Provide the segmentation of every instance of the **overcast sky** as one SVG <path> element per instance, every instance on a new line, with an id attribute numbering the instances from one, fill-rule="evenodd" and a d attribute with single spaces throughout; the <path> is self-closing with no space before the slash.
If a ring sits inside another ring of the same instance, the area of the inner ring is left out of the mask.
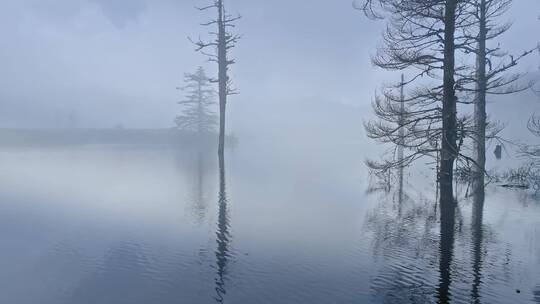
<path id="1" fill-rule="evenodd" d="M 70 116 L 75 117 L 81 127 L 108 127 L 121 124 L 127 127 L 170 127 L 178 106 L 175 102 L 182 98 L 175 87 L 181 84 L 183 74 L 203 65 L 214 75 L 215 66 L 207 64 L 205 56 L 195 53 L 187 37 L 205 37 L 206 30 L 197 24 L 208 19 L 209 15 L 196 11 L 193 6 L 206 4 L 205 0 L 3 0 L 0 12 L 0 33 L 2 40 L 0 47 L 0 125 L 20 127 L 61 126 Z M 229 105 L 230 129 L 249 127 L 253 120 L 244 118 L 248 115 L 264 127 L 264 120 L 293 124 L 292 116 L 320 111 L 311 118 L 342 114 L 342 109 L 333 114 L 331 108 L 355 108 L 360 114 L 368 110 L 374 92 L 385 82 L 393 81 L 400 76 L 373 68 L 369 58 L 376 50 L 384 23 L 368 20 L 352 7 L 351 0 L 228 0 L 230 11 L 240 13 L 243 17 L 237 27 L 243 38 L 232 54 L 239 63 L 233 67 L 232 76 L 241 94 L 232 98 Z M 540 0 L 516 0 L 507 18 L 515 23 L 503 42 L 505 46 L 516 52 L 532 46 L 540 39 Z M 538 54 L 523 63 L 522 70 L 536 71 L 539 65 Z M 358 117 L 359 129 L 363 117 Z"/>

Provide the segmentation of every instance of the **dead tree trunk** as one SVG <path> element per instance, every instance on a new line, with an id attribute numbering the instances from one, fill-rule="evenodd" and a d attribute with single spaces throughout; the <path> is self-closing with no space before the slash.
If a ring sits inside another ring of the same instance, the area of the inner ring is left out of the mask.
<path id="1" fill-rule="evenodd" d="M 404 87 L 405 85 L 404 76 L 402 73 L 401 77 L 400 92 L 400 106 L 399 129 L 399 139 L 400 143 L 398 144 L 398 148 L 399 176 L 399 202 L 401 207 L 403 199 L 404 173 L 404 166 L 405 168 L 404 159 L 405 133 L 404 127 L 405 125 L 405 104 Z"/>
<path id="2" fill-rule="evenodd" d="M 456 103 L 455 80 L 454 76 L 455 72 L 455 28 L 457 0 L 448 0 L 445 5 L 444 28 L 444 65 L 443 86 L 442 129 L 440 171 L 439 179 L 440 191 L 441 213 L 450 208 L 454 208 L 453 187 L 453 175 L 454 163 L 458 153 L 457 142 L 457 134 Z"/>
<path id="3" fill-rule="evenodd" d="M 218 15 L 218 26 L 219 30 L 218 35 L 218 64 L 219 102 L 220 115 L 219 136 L 218 155 L 224 155 L 225 139 L 225 133 L 226 111 L 228 78 L 227 71 L 227 43 L 226 26 L 224 20 L 224 11 L 223 0 L 218 0 L 217 4 L 219 12 Z"/>
<path id="4" fill-rule="evenodd" d="M 474 23 L 472 33 L 468 34 L 475 43 L 476 47 L 460 46 L 468 53 L 476 54 L 476 66 L 473 73 L 474 87 L 470 89 L 474 94 L 474 115 L 473 140 L 473 156 L 474 164 L 471 171 L 473 192 L 484 191 L 486 166 L 486 140 L 497 137 L 502 128 L 487 121 L 486 106 L 486 99 L 489 94 L 511 94 L 528 89 L 533 84 L 520 81 L 524 73 L 509 73 L 512 68 L 516 67 L 519 61 L 539 48 L 538 46 L 525 51 L 519 56 L 509 55 L 501 49 L 499 43 L 494 47 L 489 47 L 488 42 L 500 37 L 511 27 L 511 23 L 502 23 L 498 18 L 508 11 L 513 0 L 474 0 L 471 12 Z M 510 60 L 503 60 L 506 56 Z"/>
<path id="5" fill-rule="evenodd" d="M 486 15 L 486 0 L 480 0 L 479 7 L 479 26 L 476 71 L 476 96 L 474 106 L 475 127 L 474 146 L 474 159 L 476 163 L 473 167 L 473 192 L 478 193 L 479 191 L 484 192 L 485 180 L 484 182 L 486 158 L 486 127 L 487 123 L 486 104 L 487 80 L 486 75 L 486 40 L 487 36 Z"/>
<path id="6" fill-rule="evenodd" d="M 231 88 L 231 84 L 228 72 L 230 66 L 235 63 L 235 60 L 229 59 L 228 54 L 231 49 L 235 47 L 237 42 L 241 36 L 230 33 L 229 30 L 235 27 L 235 21 L 241 18 L 240 16 L 234 17 L 228 14 L 225 9 L 224 0 L 213 0 L 213 3 L 207 7 L 199 8 L 202 11 L 212 9 L 217 9 L 217 18 L 201 25 L 206 26 L 217 26 L 217 30 L 210 33 L 215 36 L 213 41 L 207 42 L 200 40 L 194 43 L 197 47 L 197 51 L 201 51 L 203 54 L 208 56 L 210 61 L 218 63 L 218 79 L 214 82 L 218 82 L 219 108 L 219 130 L 218 153 L 220 157 L 224 154 L 225 144 L 226 118 L 226 114 L 227 96 L 237 93 Z M 213 53 L 207 53 L 204 51 L 209 48 L 213 48 Z"/>
<path id="7" fill-rule="evenodd" d="M 439 268 L 441 277 L 439 288 L 438 303 L 449 303 L 449 287 L 451 284 L 451 271 L 450 269 L 453 257 L 455 218 L 455 201 L 453 195 L 453 176 L 454 162 L 458 155 L 456 139 L 457 140 L 456 96 L 455 87 L 455 23 L 457 0 L 447 0 L 445 4 L 444 30 L 445 34 L 444 43 L 443 92 L 442 125 L 441 152 L 439 182 L 440 186 L 440 231 L 441 235 L 440 248 L 440 263 Z"/>

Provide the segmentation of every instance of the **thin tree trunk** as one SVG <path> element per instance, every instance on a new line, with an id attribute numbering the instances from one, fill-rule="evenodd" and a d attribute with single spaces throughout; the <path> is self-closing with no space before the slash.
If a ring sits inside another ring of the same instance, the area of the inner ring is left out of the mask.
<path id="1" fill-rule="evenodd" d="M 453 168 L 457 153 L 457 146 L 456 141 L 457 137 L 456 126 L 456 107 L 455 82 L 454 76 L 455 72 L 455 20 L 457 0 L 447 0 L 445 7 L 445 30 L 444 53 L 444 79 L 443 86 L 444 90 L 442 116 L 443 114 L 443 124 L 441 150 L 441 160 L 439 181 L 440 185 L 440 195 L 441 211 L 444 212 L 445 207 L 453 208 L 454 204 L 453 191 Z"/>
<path id="2" fill-rule="evenodd" d="M 405 120 L 404 114 L 405 116 L 404 85 L 405 85 L 404 80 L 404 76 L 402 73 L 401 77 L 400 92 L 400 116 L 399 127 L 400 125 L 399 133 L 400 141 L 398 147 L 399 171 L 399 209 L 400 211 L 403 200 L 404 173 L 404 166 L 403 162 L 404 158 L 405 133 L 405 131 L 403 128 Z"/>
<path id="3" fill-rule="evenodd" d="M 486 158 L 485 152 L 486 150 L 486 122 L 487 118 L 486 109 L 486 40 L 487 33 L 486 20 L 486 0 L 481 0 L 479 7 L 479 37 L 477 55 L 477 66 L 476 77 L 477 79 L 475 104 L 474 109 L 475 124 L 474 149 L 474 156 L 476 164 L 473 167 L 473 190 L 475 193 L 484 191 L 485 180 L 484 182 Z"/>
<path id="4" fill-rule="evenodd" d="M 227 50 L 226 31 L 223 1 L 222 0 L 218 0 L 218 10 L 219 8 L 218 23 L 219 30 L 218 37 L 218 60 L 219 70 L 218 74 L 219 88 L 219 103 L 220 115 L 219 138 L 218 155 L 224 155 L 225 139 L 225 122 L 227 95 L 228 78 L 227 73 Z"/>
<path id="5" fill-rule="evenodd" d="M 226 110 L 225 101 L 221 102 L 220 100 L 220 122 L 219 139 L 219 143 L 218 154 L 220 155 L 224 155 L 225 139 L 225 114 Z"/>

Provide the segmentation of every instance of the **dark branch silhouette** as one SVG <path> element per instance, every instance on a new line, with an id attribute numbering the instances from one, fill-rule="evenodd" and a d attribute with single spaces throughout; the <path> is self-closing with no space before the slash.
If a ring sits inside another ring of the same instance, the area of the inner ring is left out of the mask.
<path id="1" fill-rule="evenodd" d="M 203 27 L 216 27 L 218 31 L 212 31 L 208 33 L 213 37 L 210 41 L 205 41 L 200 38 L 197 40 L 190 39 L 195 45 L 197 51 L 208 57 L 209 61 L 217 63 L 218 67 L 218 78 L 212 81 L 218 83 L 219 107 L 219 116 L 220 120 L 219 127 L 219 145 L 218 150 L 219 154 L 223 154 L 225 145 L 226 108 L 227 102 L 227 96 L 239 93 L 233 88 L 229 73 L 230 66 L 234 64 L 235 60 L 229 57 L 230 50 L 235 47 L 240 38 L 237 34 L 231 33 L 230 29 L 236 26 L 235 22 L 242 17 L 229 15 L 225 8 L 224 0 L 214 0 L 212 4 L 204 7 L 196 8 L 200 11 L 217 10 L 217 18 L 201 24 Z"/>

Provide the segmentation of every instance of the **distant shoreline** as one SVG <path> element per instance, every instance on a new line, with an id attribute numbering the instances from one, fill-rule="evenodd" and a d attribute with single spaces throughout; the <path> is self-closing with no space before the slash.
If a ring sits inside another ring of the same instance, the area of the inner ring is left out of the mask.
<path id="1" fill-rule="evenodd" d="M 194 133 L 182 131 L 174 128 L 160 129 L 123 129 L 119 128 L 111 129 L 82 129 L 77 128 L 69 129 L 23 129 L 5 128 L 0 130 L 0 146 L 62 146 L 67 145 L 71 146 L 88 145 L 122 145 L 145 146 L 190 146 L 201 141 L 206 144 L 213 144 L 217 139 L 217 135 L 209 132 L 200 138 Z"/>

